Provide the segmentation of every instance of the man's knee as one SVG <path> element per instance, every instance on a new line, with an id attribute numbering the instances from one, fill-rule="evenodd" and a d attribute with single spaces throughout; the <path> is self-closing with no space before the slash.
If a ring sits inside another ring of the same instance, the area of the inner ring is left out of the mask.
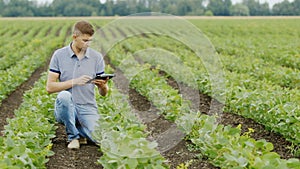
<path id="1" fill-rule="evenodd" d="M 99 116 L 95 115 L 93 118 L 85 119 L 84 123 L 82 125 L 87 128 L 89 132 L 93 132 L 94 131 L 97 126 L 98 128 L 99 122 L 98 123 Z"/>
<path id="2" fill-rule="evenodd" d="M 59 93 L 57 97 L 57 100 L 62 103 L 67 103 L 65 104 L 71 103 L 72 99 L 72 96 L 70 92 L 66 91 L 63 91 Z"/>

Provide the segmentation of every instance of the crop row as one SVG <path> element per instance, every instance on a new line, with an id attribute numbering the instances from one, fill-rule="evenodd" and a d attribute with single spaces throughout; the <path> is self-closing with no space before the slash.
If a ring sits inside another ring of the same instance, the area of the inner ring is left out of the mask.
<path id="1" fill-rule="evenodd" d="M 99 125 L 96 129 L 93 134 L 94 138 L 99 142 L 101 146 L 100 148 L 103 154 L 98 161 L 104 168 L 124 168 L 128 169 L 135 168 L 151 168 L 160 169 L 167 168 L 167 165 L 165 164 L 165 160 L 156 149 L 158 143 L 154 142 L 147 141 L 147 135 L 145 132 L 145 126 L 141 124 L 131 109 L 128 102 L 128 97 L 124 95 L 119 92 L 112 86 L 109 95 L 105 97 L 98 97 L 98 102 L 99 112 L 101 116 L 99 121 Z"/>
<path id="2" fill-rule="evenodd" d="M 46 93 L 45 87 L 46 79 L 46 75 L 44 74 L 31 90 L 26 92 L 23 97 L 23 102 L 19 109 L 15 111 L 15 117 L 8 120 L 8 125 L 5 126 L 4 135 L 3 137 L 0 137 L 0 168 L 20 169 L 27 168 L 45 168 L 45 164 L 48 160 L 47 159 L 48 156 L 53 155 L 51 148 L 52 147 L 51 138 L 55 137 L 54 117 L 52 112 L 48 110 L 53 107 L 54 97 Z"/>

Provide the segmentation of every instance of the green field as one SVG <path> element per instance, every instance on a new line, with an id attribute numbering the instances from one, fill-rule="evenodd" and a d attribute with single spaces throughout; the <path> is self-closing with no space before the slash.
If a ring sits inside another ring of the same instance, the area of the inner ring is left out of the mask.
<path id="1" fill-rule="evenodd" d="M 186 18 L 178 22 L 151 18 L 149 23 L 138 18 L 119 20 L 99 18 L 0 18 L 0 45 L 0 98 L 1 102 L 29 78 L 36 69 L 47 64 L 54 50 L 70 43 L 72 24 L 79 19 L 89 20 L 100 30 L 96 34 L 94 46 L 103 53 L 112 66 L 107 66 L 107 72 L 115 72 L 113 68 L 121 70 L 126 78 L 131 80 L 129 86 L 148 99 L 165 119 L 179 126 L 186 135 L 186 139 L 190 141 L 213 166 L 225 168 L 299 168 L 300 140 L 300 18 L 251 18 Z M 146 139 L 149 133 L 145 132 L 145 126 L 136 118 L 128 100 L 120 91 L 112 81 L 109 86 L 113 89 L 107 99 L 98 96 L 100 113 L 103 118 L 99 122 L 100 126 L 95 133 L 95 138 L 102 143 L 99 150 L 103 153 L 98 162 L 105 168 L 168 168 L 163 155 L 156 149 L 156 144 Z M 47 94 L 45 90 L 46 72 L 29 92 L 24 95 L 24 101 L 15 112 L 15 117 L 9 120 L 0 139 L 0 168 L 45 168 L 48 156 L 53 154 L 51 141 L 55 134 L 55 124 L 52 112 L 55 96 Z M 267 131 L 276 133 L 288 141 L 291 152 L 295 158 L 285 159 L 273 151 L 273 144 L 276 140 L 252 139 L 250 129 L 248 134 L 241 133 L 241 127 L 225 126 L 215 122 L 222 116 L 202 114 L 198 111 L 193 110 L 177 89 L 166 83 L 171 76 L 176 81 L 219 101 L 224 104 L 223 111 L 243 116 L 263 125 Z M 166 71 L 166 75 L 161 75 L 160 70 Z M 200 49 L 195 51 L 190 46 Z M 212 78 L 213 73 L 220 73 Z M 196 30 L 204 34 L 197 34 Z M 121 26 L 114 25 L 120 22 Z"/>

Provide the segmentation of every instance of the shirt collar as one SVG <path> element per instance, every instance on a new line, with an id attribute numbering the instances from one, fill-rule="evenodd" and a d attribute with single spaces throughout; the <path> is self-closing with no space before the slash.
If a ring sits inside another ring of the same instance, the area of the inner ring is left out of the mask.
<path id="1" fill-rule="evenodd" d="M 70 57 L 73 58 L 71 57 L 76 56 L 74 52 L 71 47 L 72 43 L 70 43 L 70 45 L 68 47 L 68 52 Z M 88 47 L 85 54 L 86 59 L 87 58 L 91 57 L 90 56 L 90 50 Z"/>

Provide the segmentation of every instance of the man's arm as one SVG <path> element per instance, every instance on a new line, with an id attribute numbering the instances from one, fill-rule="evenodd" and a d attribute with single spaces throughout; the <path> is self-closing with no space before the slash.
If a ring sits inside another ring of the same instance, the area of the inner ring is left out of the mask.
<path id="1" fill-rule="evenodd" d="M 54 72 L 49 71 L 47 80 L 46 89 L 49 94 L 62 91 L 67 89 L 71 88 L 76 85 L 85 85 L 87 81 L 91 79 L 91 77 L 86 75 L 84 75 L 78 78 L 69 80 L 67 81 L 62 82 L 58 82 L 59 74 Z"/>
<path id="2" fill-rule="evenodd" d="M 49 71 L 46 85 L 46 89 L 49 94 L 62 91 L 68 89 L 72 87 L 72 80 L 70 80 L 63 82 L 58 82 L 59 75 L 60 74 Z"/>
<path id="3" fill-rule="evenodd" d="M 100 95 L 104 96 L 107 95 L 109 89 L 107 84 L 105 84 L 104 87 L 100 88 L 102 87 L 98 87 L 98 88 Z"/>

